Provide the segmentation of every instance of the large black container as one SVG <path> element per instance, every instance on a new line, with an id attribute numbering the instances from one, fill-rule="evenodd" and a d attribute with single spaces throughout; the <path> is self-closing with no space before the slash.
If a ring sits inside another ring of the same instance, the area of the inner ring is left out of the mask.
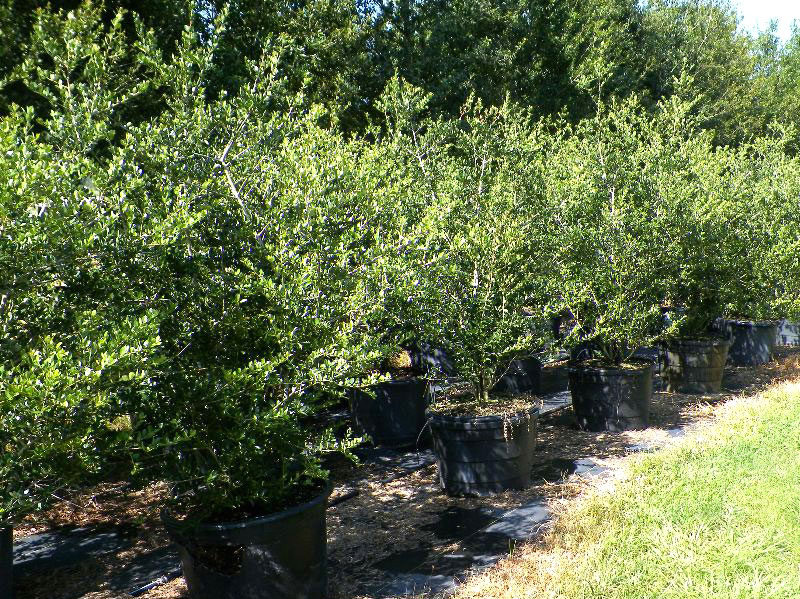
<path id="1" fill-rule="evenodd" d="M 662 347 L 644 346 L 637 349 L 634 353 L 632 357 L 634 360 L 653 363 L 654 373 L 659 373 L 663 372 L 664 366 L 664 353 Z"/>
<path id="2" fill-rule="evenodd" d="M 574 411 L 580 428 L 591 431 L 621 431 L 647 428 L 649 421 L 649 412 L 653 389 L 653 364 L 648 362 L 642 362 L 638 368 L 615 368 L 595 367 L 579 363 L 569 366 L 570 387 Z"/>
<path id="3" fill-rule="evenodd" d="M 369 434 L 375 444 L 393 447 L 414 446 L 426 422 L 425 412 L 427 407 L 426 381 L 418 378 L 410 377 L 408 378 L 388 381 L 377 384 L 373 390 L 375 394 L 374 398 L 363 392 L 356 391 L 353 395 L 351 408 L 356 426 L 362 431 Z"/>
<path id="4" fill-rule="evenodd" d="M 727 335 L 731 341 L 731 345 L 728 355 L 728 361 L 732 364 L 738 366 L 754 366 L 768 363 L 772 358 L 776 342 L 777 332 L 777 322 L 762 322 L 734 320 L 729 320 L 724 324 Z"/>
<path id="5" fill-rule="evenodd" d="M 418 342 L 408 349 L 411 358 L 412 366 L 418 371 L 427 372 L 434 371 L 445 376 L 456 376 L 456 371 L 455 366 L 452 361 L 442 349 L 436 348 L 425 342 Z"/>
<path id="6" fill-rule="evenodd" d="M 173 519 L 166 513 L 162 514 L 162 519 L 170 535 L 178 546 L 184 574 L 190 597 L 194 599 L 320 599 L 326 598 L 327 572 L 326 506 L 331 489 L 329 484 L 323 493 L 309 502 L 270 516 L 231 523 L 186 525 Z M 237 566 L 222 573 L 210 563 L 209 557 L 221 553 L 237 557 Z"/>
<path id="7" fill-rule="evenodd" d="M 681 339 L 670 342 L 664 354 L 664 378 L 667 384 L 667 390 L 672 392 L 689 393 L 716 393 L 720 391 L 730 343 L 727 339 L 710 337 L 698 339 Z"/>
<path id="8" fill-rule="evenodd" d="M 512 361 L 505 373 L 495 386 L 493 391 L 502 392 L 513 394 L 529 393 L 535 395 L 540 394 L 541 382 L 541 362 L 537 359 L 533 357 L 530 357 Z"/>
<path id="9" fill-rule="evenodd" d="M 0 526 L 0 599 L 13 599 L 14 595 L 13 584 L 13 530 L 11 526 Z"/>
<path id="10" fill-rule="evenodd" d="M 777 338 L 777 345 L 786 346 L 800 346 L 800 323 L 789 321 L 784 319 L 778 323 Z"/>
<path id="11" fill-rule="evenodd" d="M 540 375 L 540 393 L 545 394 L 567 391 L 569 387 L 568 362 L 565 360 L 543 364 Z"/>
<path id="12" fill-rule="evenodd" d="M 538 408 L 532 408 L 528 411 L 504 417 L 498 416 L 464 417 L 430 413 L 430 424 L 441 487 L 450 495 L 485 495 L 510 489 L 522 489 L 529 485 L 537 432 Z"/>

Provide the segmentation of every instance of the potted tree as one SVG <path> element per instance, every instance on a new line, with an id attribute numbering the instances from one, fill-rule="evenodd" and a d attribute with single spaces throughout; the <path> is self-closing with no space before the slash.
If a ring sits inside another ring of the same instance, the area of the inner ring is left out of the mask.
<path id="1" fill-rule="evenodd" d="M 729 222 L 734 233 L 730 241 L 738 276 L 736 282 L 726 289 L 725 331 L 732 341 L 728 359 L 734 366 L 759 365 L 770 361 L 777 341 L 778 321 L 789 313 L 796 304 L 796 261 L 794 252 L 797 246 L 797 211 L 792 207 L 796 200 L 797 187 L 793 161 L 785 156 L 785 140 L 778 139 L 761 139 L 737 152 L 736 169 L 732 169 L 729 177 L 732 196 L 729 213 Z"/>
<path id="2" fill-rule="evenodd" d="M 171 86 L 166 113 L 155 121 L 133 129 L 113 160 L 107 179 L 96 184 L 109 195 L 119 181 L 136 181 L 126 195 L 133 222 L 126 241 L 149 261 L 134 280 L 146 301 L 163 306 L 159 331 L 161 364 L 151 375 L 151 388 L 131 401 L 130 458 L 138 477 L 168 481 L 174 496 L 162 518 L 179 551 L 191 597 L 233 597 L 320 598 L 326 595 L 326 542 L 325 511 L 330 488 L 322 461 L 327 452 L 348 450 L 355 441 L 314 425 L 314 415 L 333 397 L 378 381 L 363 374 L 384 356 L 386 332 L 380 329 L 385 255 L 379 242 L 385 204 L 381 179 L 373 161 L 365 160 L 364 143 L 319 126 L 324 114 L 304 108 L 281 93 L 269 60 L 253 68 L 252 81 L 234 98 L 208 103 L 201 89 L 214 47 L 198 47 L 188 31 L 176 59 L 163 69 Z"/>
<path id="3" fill-rule="evenodd" d="M 484 494 L 528 485 L 536 435 L 537 401 L 532 395 L 515 396 L 493 390 L 514 360 L 524 354 L 547 329 L 546 304 L 551 272 L 546 253 L 553 224 L 541 190 L 541 140 L 515 107 L 485 108 L 477 101 L 469 101 L 458 122 L 428 122 L 425 131 L 409 142 L 410 152 L 420 167 L 417 192 L 430 199 L 414 233 L 414 250 L 407 268 L 408 318 L 413 320 L 422 338 L 447 354 L 461 383 L 440 389 L 432 400 L 429 417 L 440 484 L 448 494 Z"/>
<path id="4" fill-rule="evenodd" d="M 265 60 L 235 100 L 206 101 L 203 80 L 211 67 L 216 37 L 202 47 L 188 29 L 170 65 L 149 37 L 137 44 L 137 61 L 124 51 L 123 17 L 115 18 L 110 31 L 101 23 L 101 10 L 88 7 L 68 16 L 42 12 L 46 25 L 34 28 L 49 50 L 70 39 L 69 60 L 54 60 L 59 76 L 42 76 L 41 93 L 55 105 L 44 135 L 34 134 L 34 112 L 14 109 L 0 128 L 3 170 L 13 184 L 0 189 L 3 202 L 0 259 L 12 285 L 2 289 L 0 364 L 0 474 L 6 487 L 0 506 L 5 572 L 11 523 L 54 498 L 52 491 L 83 484 L 112 473 L 142 481 L 167 480 L 175 493 L 165 521 L 181 548 L 189 591 L 196 597 L 322 597 L 325 593 L 325 506 L 329 489 L 322 460 L 327 451 L 347 450 L 350 442 L 313 427 L 310 419 L 331 395 L 376 381 L 363 372 L 384 355 L 386 334 L 374 328 L 381 321 L 384 255 L 379 244 L 381 227 L 391 222 L 377 161 L 363 160 L 365 144 L 317 127 L 321 114 L 286 99 Z M 149 89 L 136 78 L 150 74 L 164 103 L 164 113 L 122 129 L 109 124 L 122 99 L 113 95 L 125 85 L 106 85 L 106 44 L 134 71 L 119 74 L 137 99 Z M 87 77 L 90 83 L 68 86 L 75 76 Z"/>
<path id="5" fill-rule="evenodd" d="M 652 343 L 660 333 L 661 312 L 660 305 L 665 293 L 663 253 L 664 231 L 662 198 L 652 192 L 652 169 L 659 152 L 652 140 L 658 127 L 631 101 L 602 110 L 603 115 L 584 122 L 563 135 L 549 161 L 550 194 L 555 198 L 562 241 L 558 246 L 555 262 L 559 270 L 561 302 L 574 321 L 574 327 L 565 339 L 566 346 L 574 350 L 569 376 L 574 411 L 579 427 L 594 431 L 607 430 L 614 431 L 648 427 L 654 365 L 649 361 L 637 361 L 632 357 L 638 347 Z"/>
<path id="6" fill-rule="evenodd" d="M 141 66 L 161 55 L 151 36 L 141 40 L 125 54 L 119 50 L 128 44 L 122 12 L 104 25 L 102 8 L 87 3 L 72 13 L 39 10 L 24 52 L 28 58 L 13 73 L 47 108 L 48 118 L 36 119 L 34 111 L 11 105 L 0 117 L 0 170 L 4 182 L 0 189 L 0 267 L 3 273 L 0 289 L 0 455 L 0 597 L 12 596 L 12 527 L 22 519 L 89 484 L 128 474 L 125 425 L 129 398 L 149 388 L 151 367 L 157 363 L 159 314 L 153 305 L 141 302 L 137 287 L 128 284 L 129 248 L 119 236 L 125 186 L 118 186 L 111 198 L 99 193 L 92 183 L 108 174 L 107 154 L 97 149 L 111 146 L 117 134 L 114 125 L 122 107 L 134 97 L 141 99 L 148 93 L 150 70 Z"/>
<path id="7" fill-rule="evenodd" d="M 668 391 L 687 393 L 718 393 L 721 388 L 730 342 L 715 326 L 725 307 L 726 291 L 738 280 L 733 248 L 731 223 L 726 212 L 730 206 L 730 188 L 725 179 L 736 161 L 736 155 L 725 149 L 714 149 L 708 134 L 698 132 L 692 135 L 680 135 L 671 140 L 657 165 L 656 190 L 666 203 L 664 214 L 666 230 L 670 231 L 666 244 L 664 279 L 667 285 L 666 296 L 669 308 L 665 310 L 666 325 L 663 336 L 664 354 L 664 379 Z M 692 124 L 682 121 L 681 131 L 693 131 Z"/>

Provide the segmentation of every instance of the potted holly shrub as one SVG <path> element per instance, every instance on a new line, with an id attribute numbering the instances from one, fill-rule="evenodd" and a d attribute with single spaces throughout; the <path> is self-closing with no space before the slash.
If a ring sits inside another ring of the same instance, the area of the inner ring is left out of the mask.
<path id="1" fill-rule="evenodd" d="M 777 341 L 778 321 L 794 311 L 797 301 L 796 271 L 797 225 L 796 207 L 797 187 L 794 161 L 786 157 L 782 141 L 778 138 L 757 140 L 753 145 L 740 148 L 736 154 L 736 166 L 728 177 L 732 195 L 728 219 L 731 230 L 731 260 L 736 264 L 737 278 L 726 290 L 725 330 L 731 341 L 729 360 L 733 365 L 742 366 L 760 365 L 770 361 Z"/>
<path id="2" fill-rule="evenodd" d="M 662 255 L 664 238 L 662 198 L 652 192 L 652 166 L 658 155 L 657 147 L 649 142 L 657 127 L 631 101 L 602 111 L 604 115 L 584 122 L 565 134 L 548 161 L 550 192 L 558 208 L 561 241 L 557 247 L 555 263 L 558 269 L 560 300 L 574 321 L 574 327 L 564 340 L 568 348 L 575 349 L 569 371 L 573 407 L 579 427 L 593 431 L 608 430 L 615 431 L 648 427 L 652 390 L 653 362 L 634 360 L 633 353 L 641 346 L 651 344 L 660 334 L 661 311 L 660 304 L 665 292 Z"/>
<path id="3" fill-rule="evenodd" d="M 516 396 L 493 390 L 512 362 L 537 343 L 548 327 L 545 306 L 550 276 L 547 239 L 552 230 L 551 212 L 543 202 L 539 130 L 528 129 L 524 115 L 511 106 L 484 109 L 479 102 L 469 102 L 458 122 L 428 122 L 425 131 L 412 137 L 409 154 L 419 163 L 420 174 L 416 192 L 430 199 L 413 234 L 415 245 L 407 266 L 408 318 L 412 318 L 421 337 L 447 354 L 460 382 L 440 389 L 432 399 L 429 418 L 441 487 L 449 494 L 482 494 L 527 486 L 529 482 L 535 442 L 537 415 L 536 398 L 529 394 Z"/>
<path id="4" fill-rule="evenodd" d="M 737 268 L 731 240 L 732 228 L 726 213 L 730 206 L 730 187 L 725 179 L 736 161 L 736 155 L 725 149 L 714 149 L 708 134 L 696 130 L 683 116 L 678 122 L 678 134 L 662 141 L 665 149 L 656 165 L 655 191 L 665 202 L 664 218 L 665 230 L 664 278 L 666 285 L 665 329 L 663 334 L 664 362 L 663 376 L 668 391 L 687 393 L 715 393 L 720 392 L 730 341 L 716 329 L 715 325 L 725 308 L 725 292 L 737 281 Z"/>
<path id="5" fill-rule="evenodd" d="M 115 153 L 106 180 L 96 183 L 108 195 L 119 181 L 137 182 L 127 193 L 129 243 L 148 264 L 134 281 L 146 301 L 163 307 L 159 329 L 161 362 L 148 392 L 131 401 L 130 454 L 135 476 L 169 482 L 173 497 L 162 519 L 179 548 L 185 577 L 192 598 L 229 597 L 322 598 L 326 593 L 326 504 L 331 488 L 322 462 L 327 452 L 348 450 L 353 442 L 315 424 L 314 415 L 335 397 L 378 380 L 363 374 L 384 356 L 386 333 L 375 326 L 381 322 L 384 257 L 379 232 L 383 218 L 382 182 L 371 160 L 363 160 L 365 144 L 318 125 L 325 115 L 296 104 L 281 93 L 268 61 L 254 68 L 252 81 L 235 98 L 206 102 L 202 84 L 214 47 L 198 47 L 188 32 L 172 64 L 163 68 L 171 86 L 166 113 L 153 122 L 131 129 L 124 146 Z"/>
<path id="6" fill-rule="evenodd" d="M 160 315 L 154 304 L 142 301 L 139 291 L 126 277 L 133 253 L 120 233 L 125 186 L 121 185 L 108 197 L 92 185 L 108 173 L 107 154 L 97 149 L 111 146 L 117 135 L 114 124 L 123 105 L 148 94 L 150 70 L 143 66 L 161 55 L 151 38 L 142 39 L 126 54 L 119 51 L 127 42 L 122 13 L 103 25 L 101 8 L 86 4 L 74 12 L 38 11 L 25 48 L 26 59 L 12 75 L 47 107 L 47 118 L 36 119 L 36 111 L 12 105 L 0 117 L 0 271 L 0 472 L 0 597 L 12 596 L 12 526 L 95 482 L 123 478 L 130 472 L 126 438 L 128 399 L 149 389 L 151 371 L 158 363 Z"/>
<path id="7" fill-rule="evenodd" d="M 383 272 L 385 278 L 381 286 L 382 320 L 376 327 L 384 332 L 387 341 L 395 343 L 393 351 L 374 369 L 380 381 L 366 388 L 354 390 L 351 396 L 351 407 L 354 423 L 359 431 L 368 434 L 374 444 L 398 448 L 415 446 L 424 440 L 425 416 L 429 398 L 426 374 L 433 366 L 442 366 L 446 361 L 442 352 L 422 343 L 414 342 L 417 332 L 405 314 L 409 298 L 400 284 L 404 270 L 404 259 L 411 241 L 410 232 L 417 222 L 427 199 L 413 193 L 415 181 L 420 176 L 418 164 L 409 158 L 408 136 L 419 127 L 424 107 L 418 103 L 422 100 L 418 90 L 406 105 L 399 99 L 407 90 L 396 76 L 389 83 L 377 106 L 385 112 L 385 128 L 376 127 L 370 132 L 375 142 L 364 147 L 360 160 L 372 165 L 374 176 L 384 190 L 381 222 L 373 222 L 374 234 L 384 248 L 395 258 Z"/>

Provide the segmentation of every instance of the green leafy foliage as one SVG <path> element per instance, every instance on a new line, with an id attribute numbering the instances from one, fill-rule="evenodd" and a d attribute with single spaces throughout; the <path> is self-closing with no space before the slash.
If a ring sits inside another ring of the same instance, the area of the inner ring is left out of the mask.
<path id="1" fill-rule="evenodd" d="M 148 385 L 159 358 L 154 354 L 159 346 L 159 314 L 142 302 L 138 290 L 128 286 L 124 253 L 119 242 L 116 203 L 89 182 L 99 169 L 72 146 L 60 153 L 32 133 L 34 113 L 15 110 L 1 125 L 3 186 L 0 195 L 0 266 L 5 274 L 0 289 L 0 356 L 3 372 L 0 382 L 0 449 L 0 470 L 4 481 L 15 481 L 5 488 L 8 495 L 0 506 L 0 519 L 13 519 L 24 513 L 26 506 L 46 504 L 57 490 L 116 470 L 119 449 L 113 442 L 116 435 L 108 426 L 128 411 L 127 400 Z"/>
<path id="2" fill-rule="evenodd" d="M 727 316 L 758 320 L 773 320 L 797 314 L 798 281 L 797 274 L 799 220 L 796 207 L 800 193 L 798 185 L 798 160 L 787 155 L 786 148 L 792 137 L 792 131 L 777 131 L 773 136 L 762 138 L 738 151 L 731 159 L 728 169 L 731 182 L 727 187 L 733 191 L 732 217 L 725 219 L 730 233 L 726 242 L 726 249 L 736 269 L 727 290 L 725 312 Z"/>
<path id="3" fill-rule="evenodd" d="M 577 324 L 566 341 L 570 346 L 591 341 L 609 363 L 619 363 L 628 358 L 636 348 L 655 338 L 661 316 L 660 305 L 665 295 L 664 215 L 668 211 L 663 197 L 655 193 L 653 168 L 660 158 L 661 148 L 651 143 L 650 136 L 659 127 L 632 103 L 611 107 L 600 117 L 583 122 L 561 140 L 548 162 L 549 192 L 555 199 L 562 240 L 556 250 L 555 259 L 558 270 L 560 299 Z"/>
<path id="4" fill-rule="evenodd" d="M 723 313 L 730 288 L 736 286 L 740 258 L 731 244 L 732 190 L 728 177 L 734 156 L 727 150 L 713 148 L 710 132 L 702 132 L 696 117 L 691 116 L 692 106 L 675 100 L 664 106 L 659 128 L 650 131 L 650 141 L 656 149 L 656 160 L 652 163 L 654 191 L 663 205 L 660 219 L 662 226 L 661 256 L 665 291 L 663 306 L 672 325 L 664 336 L 695 337 L 706 334 L 714 320 Z"/>
<path id="5" fill-rule="evenodd" d="M 279 509 L 320 488 L 327 451 L 348 451 L 355 440 L 320 426 L 319 411 L 352 389 L 376 382 L 375 365 L 402 342 L 421 339 L 446 350 L 482 402 L 512 360 L 543 345 L 548 316 L 568 310 L 576 322 L 567 346 L 592 342 L 608 362 L 621 363 L 639 346 L 671 335 L 701 335 L 716 316 L 800 317 L 800 182 L 792 101 L 797 39 L 784 48 L 735 33 L 728 8 L 719 2 L 694 2 L 504 3 L 313 2 L 263 8 L 263 3 L 140 4 L 135 15 L 116 10 L 120 4 L 71 3 L 70 10 L 17 11 L 10 0 L 0 4 L 0 32 L 20 47 L 0 47 L 4 80 L 0 140 L 0 475 L 5 484 L 0 521 L 15 520 L 76 487 L 107 477 L 170 481 L 181 511 L 199 519 Z M 160 14 L 185 15 L 179 27 L 157 34 L 145 29 Z M 663 327 L 664 308 L 674 308 L 671 328 Z M 22 84 L 26 94 L 5 93 Z M 622 99 L 643 90 L 644 99 Z"/>
<path id="6" fill-rule="evenodd" d="M 55 143 L 61 123 L 75 132 L 104 134 L 109 113 L 94 109 L 96 97 L 89 93 L 68 95 L 44 123 L 46 135 L 34 135 L 34 111 L 15 110 L 2 123 L 4 160 L 1 258 L 10 283 L 3 290 L 4 354 L 3 417 L 18 423 L 4 430 L 3 480 L 17 480 L 16 489 L 29 499 L 4 506 L 4 518 L 16 517 L 26 506 L 47 504 L 54 488 L 120 472 L 147 480 L 162 478 L 172 482 L 185 508 L 198 518 L 238 508 L 268 511 L 292 502 L 300 487 L 325 477 L 319 457 L 349 444 L 308 423 L 317 410 L 346 388 L 371 382 L 363 373 L 383 355 L 386 336 L 376 330 L 382 305 L 379 297 L 383 249 L 377 242 L 372 224 L 381 221 L 381 182 L 360 158 L 365 145 L 317 126 L 322 114 L 297 110 L 288 103 L 271 61 L 253 67 L 251 85 L 233 99 L 207 104 L 202 87 L 215 45 L 199 46 L 188 29 L 174 61 L 149 63 L 170 89 L 166 110 L 156 119 L 134 126 L 102 156 L 92 155 L 83 143 Z M 116 79 L 114 46 L 96 52 L 93 80 Z M 86 21 L 80 30 L 92 30 L 97 14 L 76 13 L 61 19 Z M 74 43 L 76 54 L 85 52 L 80 38 Z M 62 438 L 46 438 L 61 429 Z M 69 415 L 69 427 L 58 426 Z"/>
<path id="7" fill-rule="evenodd" d="M 472 384 L 476 399 L 483 401 L 513 359 L 539 345 L 548 307 L 548 286 L 553 277 L 546 256 L 553 225 L 542 191 L 542 162 L 540 132 L 526 128 L 527 120 L 508 105 L 497 108 L 484 108 L 478 100 L 467 103 L 459 121 L 430 121 L 421 137 L 414 136 L 410 149 L 419 161 L 415 193 L 429 199 L 411 233 L 413 240 L 412 251 L 404 257 L 410 306 L 407 312 L 422 339 L 445 350 L 459 372 Z"/>
<path id="8" fill-rule="evenodd" d="M 727 0 L 650 0 L 644 17 L 645 45 L 642 49 L 648 65 L 647 86 L 656 102 L 674 94 L 688 100 L 703 97 L 693 108 L 701 126 L 714 131 L 718 143 L 737 143 L 758 132 L 752 129 L 753 98 L 749 78 L 755 72 L 751 38 L 737 33 L 737 13 Z"/>

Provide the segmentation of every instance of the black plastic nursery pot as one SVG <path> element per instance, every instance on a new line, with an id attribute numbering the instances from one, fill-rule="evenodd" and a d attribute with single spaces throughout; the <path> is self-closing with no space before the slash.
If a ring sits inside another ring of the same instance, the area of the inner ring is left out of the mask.
<path id="1" fill-rule="evenodd" d="M 688 393 L 716 393 L 720 391 L 726 363 L 730 346 L 730 341 L 716 337 L 694 339 L 681 339 L 670 342 L 666 348 L 664 355 L 665 364 L 663 373 L 667 386 L 667 390 L 671 392 Z"/>
<path id="2" fill-rule="evenodd" d="M 178 547 L 185 579 L 191 599 L 325 599 L 327 589 L 327 559 L 326 510 L 331 488 L 329 483 L 322 493 L 306 503 L 269 516 L 236 522 L 213 524 L 188 524 L 175 520 L 166 512 L 162 513 L 162 519 L 169 534 Z"/>
<path id="3" fill-rule="evenodd" d="M 789 321 L 784 319 L 778 323 L 777 336 L 777 345 L 786 346 L 800 346 L 800 323 Z"/>
<path id="4" fill-rule="evenodd" d="M 568 390 L 569 385 L 568 362 L 565 360 L 545 364 L 542 366 L 540 380 L 540 393 L 544 394 L 562 392 Z"/>
<path id="5" fill-rule="evenodd" d="M 13 530 L 11 526 L 4 526 L 0 525 L 0 599 L 13 599 L 14 595 L 13 586 Z"/>
<path id="6" fill-rule="evenodd" d="M 493 391 L 514 394 L 529 393 L 535 395 L 540 394 L 541 382 L 541 370 L 542 366 L 540 361 L 534 357 L 529 357 L 512 361 L 507 370 L 494 387 Z"/>
<path id="7" fill-rule="evenodd" d="M 653 364 L 649 362 L 637 362 L 635 368 L 609 367 L 598 367 L 580 363 L 570 365 L 569 370 L 570 387 L 574 411 L 578 426 L 582 429 L 595 432 L 606 431 L 621 431 L 648 428 L 650 406 L 653 390 Z"/>
<path id="8" fill-rule="evenodd" d="M 777 338 L 777 323 L 769 321 L 756 321 L 728 320 L 725 324 L 725 330 L 731 342 L 727 360 L 733 365 L 740 366 L 755 366 L 768 363 L 772 358 Z"/>
<path id="9" fill-rule="evenodd" d="M 441 374 L 447 376 L 453 376 L 457 375 L 454 363 L 446 353 L 442 349 L 434 347 L 427 343 L 423 342 L 417 342 L 408 350 L 411 357 L 412 366 L 419 371 L 425 372 L 436 371 Z"/>
<path id="10" fill-rule="evenodd" d="M 482 496 L 511 489 L 523 489 L 529 485 L 537 432 L 539 408 L 532 408 L 528 411 L 504 416 L 453 416 L 428 412 L 440 484 L 448 495 Z"/>
<path id="11" fill-rule="evenodd" d="M 426 422 L 425 412 L 428 404 L 428 396 L 426 392 L 427 382 L 423 379 L 411 377 L 405 379 L 391 380 L 377 384 L 373 389 L 375 398 L 357 390 L 353 395 L 351 408 L 355 424 L 362 431 L 369 434 L 375 444 L 390 447 L 403 447 L 414 446 Z"/>

